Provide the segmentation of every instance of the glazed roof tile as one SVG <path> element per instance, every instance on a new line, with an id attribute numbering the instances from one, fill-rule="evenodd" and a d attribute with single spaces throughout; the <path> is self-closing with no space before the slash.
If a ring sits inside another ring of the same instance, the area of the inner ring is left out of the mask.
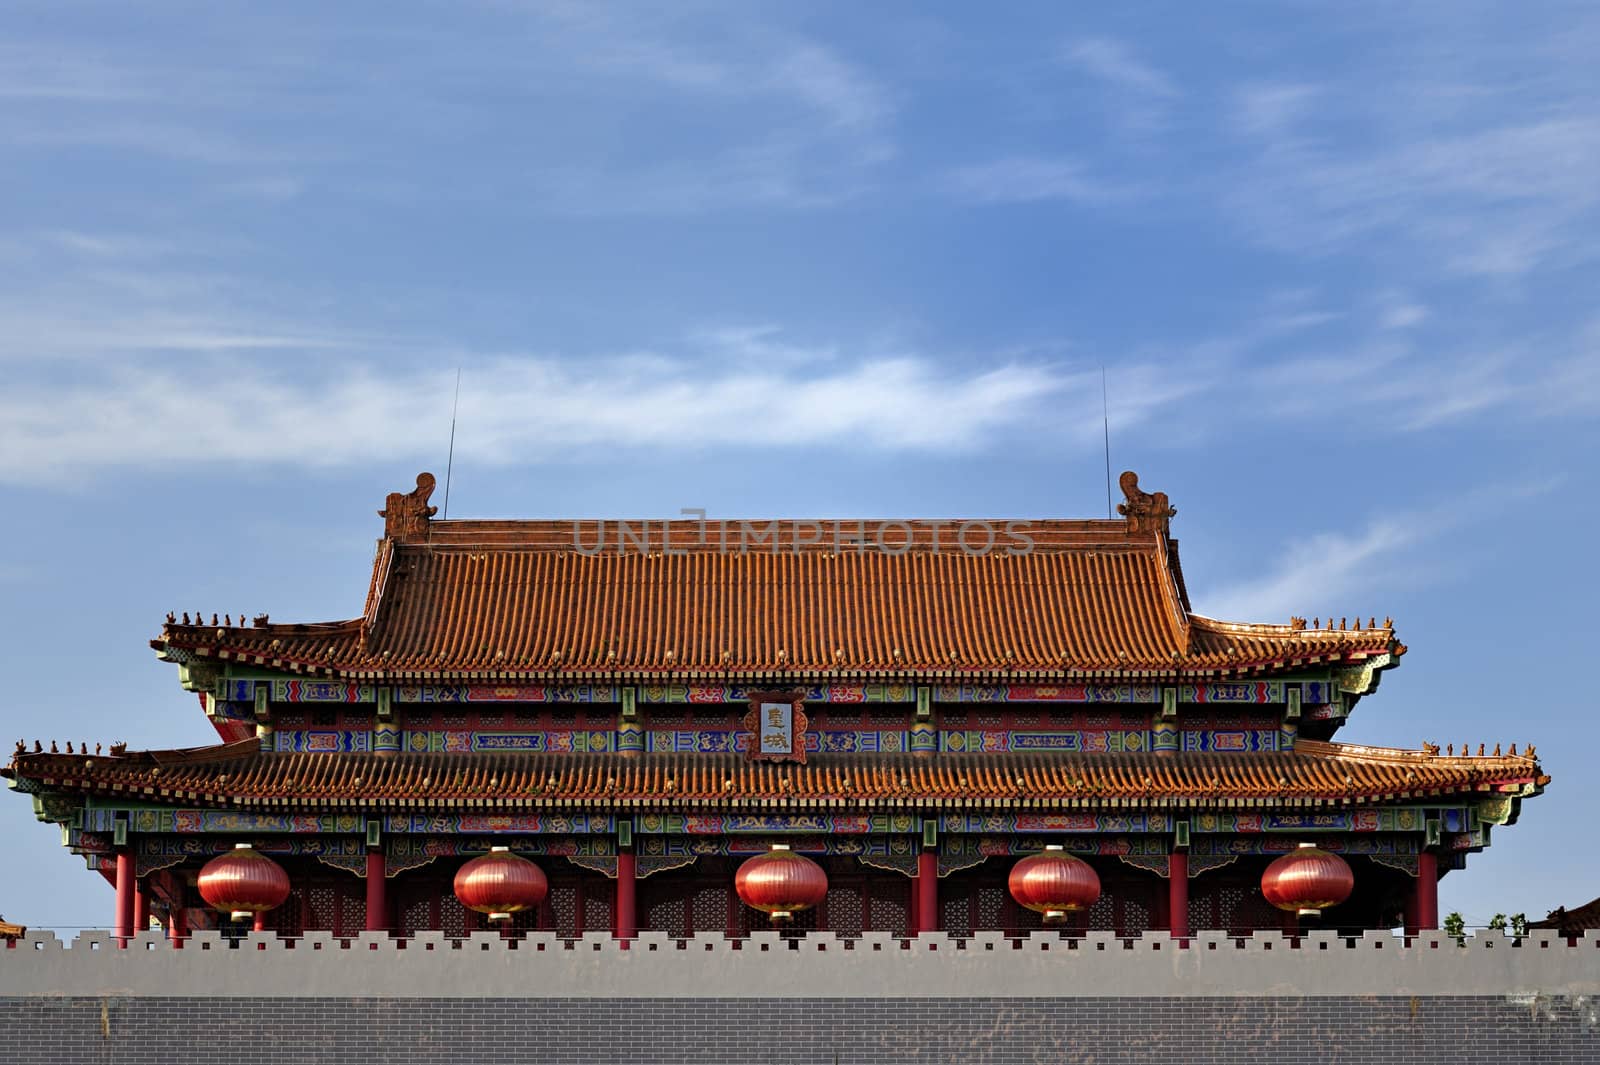
<path id="1" fill-rule="evenodd" d="M 1388 622 L 1332 626 L 1229 624 L 1192 613 L 1163 509 L 1155 519 L 1134 485 L 1125 520 L 989 520 L 996 546 L 984 554 L 962 549 L 986 542 L 957 521 L 873 522 L 805 522 L 629 522 L 629 528 L 650 530 L 642 548 L 619 538 L 615 521 L 435 521 L 417 507 L 378 544 L 363 617 L 321 624 L 237 623 L 170 618 L 155 646 L 159 651 L 351 678 L 668 676 L 1102 676 L 1222 676 L 1326 663 L 1393 662 L 1402 651 Z M 771 526 L 774 539 L 750 545 L 748 530 Z M 1029 549 L 1009 538 L 1008 528 L 1023 532 Z"/>
<path id="2" fill-rule="evenodd" d="M 634 758 L 611 754 L 561 754 L 518 752 L 410 754 L 261 753 L 254 740 L 182 751 L 126 753 L 110 758 L 19 752 L 4 773 L 29 790 L 50 789 L 129 797 L 146 802 L 305 807 L 617 807 L 817 806 L 1198 807 L 1348 805 L 1415 798 L 1540 789 L 1549 781 L 1532 755 L 1456 756 L 1301 740 L 1294 752 L 1209 754 L 1089 754 L 1058 752 L 941 755 L 926 759 L 906 754 L 832 755 L 804 764 L 753 762 L 740 754 L 655 754 Z"/>

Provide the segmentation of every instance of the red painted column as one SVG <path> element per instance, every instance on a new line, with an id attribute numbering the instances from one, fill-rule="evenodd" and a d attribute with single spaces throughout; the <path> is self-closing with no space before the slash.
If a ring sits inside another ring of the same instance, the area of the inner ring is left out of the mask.
<path id="1" fill-rule="evenodd" d="M 386 869 L 384 852 L 380 849 L 368 850 L 366 858 L 366 920 L 365 927 L 367 931 L 383 931 L 389 927 L 386 894 Z"/>
<path id="2" fill-rule="evenodd" d="M 1170 935 L 1174 938 L 1184 940 L 1190 935 L 1188 908 L 1188 870 L 1187 851 L 1173 851 L 1169 856 L 1168 905 L 1169 919 L 1168 923 Z"/>
<path id="3" fill-rule="evenodd" d="M 937 852 L 930 849 L 919 852 L 918 860 L 918 875 L 916 881 L 917 907 L 916 918 L 916 929 L 917 933 L 938 931 L 938 915 Z"/>
<path id="4" fill-rule="evenodd" d="M 116 892 L 114 934 L 118 939 L 120 946 L 126 946 L 128 937 L 132 934 L 134 915 L 135 872 L 134 857 L 128 847 L 116 850 L 115 859 L 116 876 L 115 881 Z"/>
<path id="5" fill-rule="evenodd" d="M 143 932 L 149 928 L 150 920 L 150 898 L 148 890 L 136 880 L 134 892 L 134 909 L 132 925 L 135 933 Z"/>
<path id="6" fill-rule="evenodd" d="M 175 949 L 182 949 L 184 940 L 188 934 L 187 910 L 180 905 L 173 908 L 169 915 L 168 929 L 169 937 Z"/>
<path id="7" fill-rule="evenodd" d="M 619 848 L 615 892 L 614 919 L 614 937 L 627 941 L 637 936 L 636 900 L 636 856 L 632 847 Z"/>
<path id="8" fill-rule="evenodd" d="M 1438 884 L 1437 857 L 1433 852 L 1424 851 L 1418 855 L 1418 874 L 1416 886 L 1415 913 L 1417 926 L 1420 931 L 1437 930 L 1439 926 L 1438 913 Z"/>
<path id="9" fill-rule="evenodd" d="M 252 924 L 252 930 L 258 932 L 266 931 L 266 912 L 257 912 L 254 916 Z"/>

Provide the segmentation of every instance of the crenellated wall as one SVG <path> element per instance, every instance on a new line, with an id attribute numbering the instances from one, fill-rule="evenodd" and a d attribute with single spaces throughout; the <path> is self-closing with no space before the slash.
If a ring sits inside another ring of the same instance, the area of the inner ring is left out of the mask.
<path id="1" fill-rule="evenodd" d="M 1600 933 L 1574 943 L 1540 933 L 1519 943 L 1493 931 L 1458 944 L 1442 934 L 1425 934 L 1408 946 L 1385 932 L 1350 940 L 1315 932 L 1296 944 L 1273 932 L 1238 941 L 1219 933 L 1200 933 L 1183 949 L 1163 933 L 1127 941 L 1096 933 L 1074 943 L 1049 934 L 1016 943 L 994 933 L 961 940 L 938 934 L 903 942 L 878 933 L 847 941 L 823 934 L 788 940 L 760 932 L 737 944 L 716 934 L 681 941 L 646 932 L 626 950 L 605 934 L 568 942 L 535 933 L 516 943 L 486 932 L 457 943 L 426 932 L 403 944 L 367 933 L 347 945 L 319 933 L 291 942 L 258 933 L 233 948 L 216 933 L 196 933 L 180 951 L 152 932 L 120 950 L 107 933 L 84 933 L 70 943 L 34 933 L 0 953 L 0 1021 L 18 1061 L 424 1062 L 447 1061 L 898 1062 L 902 1061 L 1297 1062 L 1600 1062 Z"/>

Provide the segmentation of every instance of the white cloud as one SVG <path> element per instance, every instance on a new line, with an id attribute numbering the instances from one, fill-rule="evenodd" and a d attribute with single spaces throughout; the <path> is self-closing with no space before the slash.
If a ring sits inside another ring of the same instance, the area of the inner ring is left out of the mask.
<path id="1" fill-rule="evenodd" d="M 1047 402 L 1060 397 L 1072 380 L 1046 366 L 1008 365 L 980 372 L 947 371 L 924 359 L 909 357 L 870 360 L 824 373 L 780 367 L 712 367 L 661 357 L 572 362 L 549 358 L 503 358 L 469 363 L 462 384 L 457 452 L 496 465 L 581 460 L 587 449 L 598 455 L 631 448 L 673 449 L 841 446 L 887 450 L 982 450 L 996 436 L 1042 416 Z M 292 374 L 240 359 L 205 358 L 175 368 L 144 363 L 109 366 L 64 382 L 56 379 L 23 381 L 0 396 L 0 479 L 43 484 L 113 469 L 163 467 L 181 455 L 183 464 L 235 462 L 330 466 L 375 459 L 432 458 L 447 432 L 454 371 L 386 369 L 366 363 L 317 374 Z M 227 417 L 194 406 L 196 395 L 210 396 Z"/>
<path id="2" fill-rule="evenodd" d="M 1395 591 L 1440 575 L 1415 553 L 1462 526 L 1481 521 L 1503 519 L 1506 508 L 1557 490 L 1561 478 L 1542 478 L 1511 484 L 1486 485 L 1455 498 L 1411 511 L 1397 512 L 1372 519 L 1358 532 L 1333 531 L 1296 539 L 1264 574 L 1196 595 L 1197 613 L 1228 621 L 1287 623 L 1290 615 L 1321 615 L 1322 608 L 1332 607 L 1340 613 L 1351 605 L 1361 606 L 1375 593 Z"/>
<path id="3" fill-rule="evenodd" d="M 1196 598 L 1198 613 L 1224 620 L 1249 622 L 1274 620 L 1285 624 L 1291 614 L 1315 613 L 1316 604 L 1348 605 L 1352 597 L 1376 588 L 1394 588 L 1395 582 L 1386 571 L 1391 556 L 1415 544 L 1420 534 L 1415 524 L 1398 517 L 1376 520 L 1358 534 L 1325 533 L 1294 542 L 1266 575 L 1226 587 Z"/>

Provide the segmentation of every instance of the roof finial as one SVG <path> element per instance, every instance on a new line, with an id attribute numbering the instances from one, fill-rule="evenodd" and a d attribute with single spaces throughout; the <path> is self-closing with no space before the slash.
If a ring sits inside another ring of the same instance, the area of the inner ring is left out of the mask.
<path id="1" fill-rule="evenodd" d="M 434 490 L 436 479 L 430 472 L 418 473 L 415 489 L 408 493 L 392 492 L 387 496 L 385 508 L 376 513 L 386 519 L 385 537 L 403 542 L 421 539 L 425 536 L 430 518 L 438 511 L 437 506 L 428 506 L 428 500 Z"/>
<path id="2" fill-rule="evenodd" d="M 1127 501 L 1117 505 L 1117 511 L 1127 519 L 1127 531 L 1131 534 L 1158 532 L 1166 536 L 1169 520 L 1177 513 L 1176 508 L 1170 506 L 1167 494 L 1163 492 L 1147 493 L 1139 489 L 1137 472 L 1131 471 L 1122 472 L 1119 482 Z"/>

